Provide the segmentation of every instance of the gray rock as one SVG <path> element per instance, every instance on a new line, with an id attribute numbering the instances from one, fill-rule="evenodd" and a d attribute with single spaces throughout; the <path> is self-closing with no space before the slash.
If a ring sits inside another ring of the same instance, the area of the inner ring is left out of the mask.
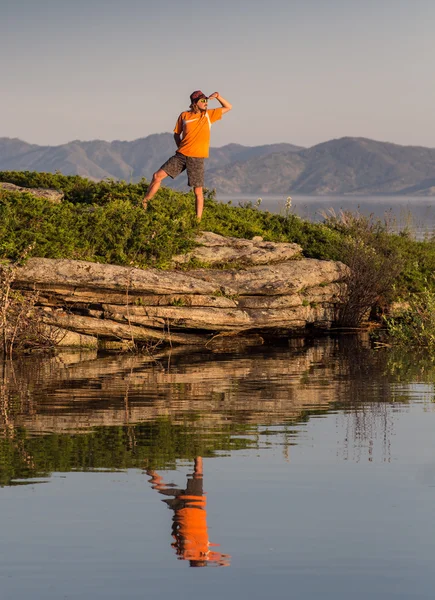
<path id="1" fill-rule="evenodd" d="M 266 242 L 259 236 L 255 237 L 251 240 L 247 240 L 231 237 L 224 237 L 211 232 L 202 232 L 195 240 L 199 246 L 192 251 L 185 254 L 176 256 L 172 259 L 174 265 L 183 264 L 195 259 L 209 265 L 237 263 L 239 265 L 262 265 L 280 262 L 293 259 L 301 254 L 302 249 L 298 244 Z"/>
<path id="2" fill-rule="evenodd" d="M 44 198 L 55 204 L 60 203 L 64 196 L 64 193 L 57 190 L 52 189 L 38 188 L 27 188 L 15 185 L 10 183 L 4 182 L 0 182 L 0 188 L 8 191 L 24 193 L 28 193 L 39 198 Z"/>
<path id="3" fill-rule="evenodd" d="M 179 272 L 173 272 L 154 269 L 141 269 L 82 261 L 58 259 L 32 258 L 27 261 L 25 266 L 17 270 L 15 281 L 26 287 L 30 286 L 43 290 L 49 288 L 60 291 L 65 285 L 77 288 L 81 287 L 110 290 L 114 292 L 123 291 L 127 297 L 130 291 L 145 294 L 212 294 L 216 289 L 215 285 Z"/>
<path id="4" fill-rule="evenodd" d="M 284 295 L 293 294 L 314 286 L 325 285 L 341 280 L 345 273 L 345 267 L 342 263 L 305 258 L 298 260 L 293 260 L 266 266 L 256 266 L 242 270 L 230 269 L 221 270 L 211 269 L 201 269 L 189 271 L 189 276 L 209 282 L 214 282 L 217 288 L 221 288 L 227 295 Z"/>
<path id="5" fill-rule="evenodd" d="M 32 258 L 23 266 L 17 269 L 14 287 L 27 294 L 36 288 L 46 324 L 84 335 L 94 336 L 98 341 L 139 342 L 198 345 L 216 348 L 236 348 L 240 343 L 229 337 L 241 334 L 248 345 L 260 340 L 263 333 L 285 335 L 310 325 L 327 328 L 333 324 L 343 289 L 342 280 L 348 269 L 338 262 L 299 258 L 300 247 L 295 244 L 274 244 L 260 240 L 243 240 L 226 238 L 206 231 L 198 240 L 208 245 L 199 247 L 211 252 L 220 259 L 224 256 L 237 263 L 244 262 L 245 268 L 219 269 L 195 269 L 191 271 L 142 269 L 71 260 Z M 229 338 L 211 344 L 216 335 Z"/>

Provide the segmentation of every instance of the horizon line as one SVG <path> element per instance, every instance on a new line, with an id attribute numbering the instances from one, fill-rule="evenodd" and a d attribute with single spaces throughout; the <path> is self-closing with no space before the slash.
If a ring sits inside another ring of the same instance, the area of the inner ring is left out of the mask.
<path id="1" fill-rule="evenodd" d="M 435 149 L 435 147 L 412 144 L 401 144 L 385 140 L 379 140 L 362 136 L 352 136 L 348 135 L 330 139 L 319 142 L 310 146 L 303 146 L 290 142 L 284 142 L 284 141 L 268 143 L 261 143 L 253 145 L 249 145 L 236 142 L 229 142 L 220 146 L 210 146 L 210 149 L 221 149 L 231 145 L 236 145 L 248 148 L 252 148 L 266 146 L 282 145 L 283 144 L 293 146 L 302 150 L 306 150 L 335 141 L 348 140 L 361 140 L 384 144 L 387 144 L 401 147 L 416 148 Z M 5 140 L 18 141 L 32 146 L 55 148 L 64 146 L 75 143 L 86 143 L 101 142 L 109 144 L 116 143 L 134 143 L 155 136 L 164 136 L 168 135 L 173 136 L 172 132 L 162 132 L 158 133 L 152 133 L 145 136 L 129 140 L 113 139 L 111 141 L 99 138 L 95 138 L 87 140 L 75 139 L 59 144 L 43 144 L 30 142 L 18 137 L 1 136 L 0 140 Z"/>

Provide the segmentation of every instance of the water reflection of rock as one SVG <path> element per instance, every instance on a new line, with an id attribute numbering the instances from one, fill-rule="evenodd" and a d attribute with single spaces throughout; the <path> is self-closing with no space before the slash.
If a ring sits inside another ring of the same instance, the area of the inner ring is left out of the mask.
<path id="1" fill-rule="evenodd" d="M 373 351 L 367 341 L 353 336 L 335 338 L 326 338 L 290 348 L 252 350 L 250 354 L 235 356 L 177 352 L 154 359 L 127 355 L 101 358 L 88 354 L 61 354 L 50 359 L 27 359 L 12 363 L 3 363 L 0 385 L 0 463 L 9 467 L 1 482 L 57 470 L 100 468 L 165 468 L 181 458 L 192 460 L 196 456 L 214 456 L 218 452 L 259 446 L 272 432 L 281 436 L 277 441 L 286 453 L 298 434 L 293 424 L 301 423 L 313 415 L 324 414 L 332 409 L 344 434 L 337 454 L 345 460 L 378 459 L 377 453 L 382 452 L 381 460 L 389 460 L 391 439 L 394 433 L 394 415 L 410 397 L 409 382 L 434 380 L 435 367 L 424 363 L 423 369 L 413 355 L 413 371 L 405 355 L 400 359 L 389 351 Z"/>
<path id="2" fill-rule="evenodd" d="M 13 378 L 10 373 L 8 378 L 20 387 L 26 387 L 25 379 L 32 391 L 26 393 L 16 417 L 16 422 L 26 427 L 29 432 L 38 433 L 86 430 L 91 427 L 130 424 L 170 417 L 173 422 L 183 423 L 188 416 L 195 415 L 195 426 L 212 427 L 231 422 L 268 424 L 301 419 L 304 413 L 327 409 L 330 403 L 337 400 L 336 375 L 342 369 L 334 358 L 334 343 L 325 343 L 319 345 L 290 349 L 286 348 L 274 352 L 264 351 L 236 357 L 195 354 L 168 356 L 158 362 L 136 356 L 112 356 L 90 360 L 79 356 L 62 354 L 55 358 L 35 364 L 33 371 L 24 365 L 16 366 Z"/>
<path id="3" fill-rule="evenodd" d="M 365 340 L 351 336 L 343 339 L 325 338 L 308 344 L 305 340 L 293 340 L 293 347 L 255 349 L 244 355 L 218 355 L 180 349 L 156 358 L 132 355 L 112 355 L 100 357 L 92 353 L 63 352 L 52 358 L 28 359 L 4 365 L 3 380 L 7 382 L 9 396 L 14 398 L 12 413 L 16 424 L 21 424 L 34 433 L 54 431 L 77 431 L 100 425 L 107 426 L 140 423 L 168 416 L 175 422 L 184 422 L 187 415 L 195 415 L 195 423 L 209 426 L 230 422 L 269 424 L 298 419 L 305 414 L 328 408 L 333 403 L 348 408 L 360 406 L 368 401 L 399 401 L 406 396 L 400 386 L 392 386 L 400 377 L 401 370 L 396 357 L 392 362 L 390 352 L 374 352 Z M 409 377 L 409 363 L 404 363 Z"/>

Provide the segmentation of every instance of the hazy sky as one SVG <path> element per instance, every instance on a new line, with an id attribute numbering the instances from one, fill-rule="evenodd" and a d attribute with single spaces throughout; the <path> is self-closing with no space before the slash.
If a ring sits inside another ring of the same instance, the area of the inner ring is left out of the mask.
<path id="1" fill-rule="evenodd" d="M 435 45 L 435 0 L 213 0 L 0 0 L 1 17 L 0 24 L 0 137 L 18 137 L 32 143 L 54 145 L 77 139 L 130 140 L 172 130 L 178 114 L 189 106 L 189 93 L 198 88 L 209 94 L 217 90 L 233 104 L 233 110 L 212 128 L 212 146 L 234 142 L 249 145 L 286 142 L 308 146 L 341 136 L 361 136 L 398 143 L 435 147 L 435 82 L 434 71 Z"/>

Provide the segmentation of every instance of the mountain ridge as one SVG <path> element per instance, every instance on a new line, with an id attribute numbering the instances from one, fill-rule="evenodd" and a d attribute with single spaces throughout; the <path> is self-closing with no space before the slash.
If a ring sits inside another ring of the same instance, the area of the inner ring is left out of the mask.
<path id="1" fill-rule="evenodd" d="M 435 196 L 435 149 L 421 146 L 407 146 L 360 137 L 347 137 L 334 139 L 306 148 L 283 142 L 249 147 L 234 142 L 221 147 L 211 147 L 207 164 L 206 185 L 224 194 L 241 193 L 305 194 L 314 195 L 380 195 L 399 194 Z M 0 170 L 59 171 L 67 175 L 76 174 L 93 179 L 112 178 L 135 182 L 144 177 L 150 180 L 152 174 L 176 149 L 171 133 L 158 133 L 131 141 L 77 140 L 55 146 L 31 144 L 17 138 L 0 137 Z M 177 189 L 188 189 L 185 175 L 174 180 L 166 179 L 164 183 Z"/>

